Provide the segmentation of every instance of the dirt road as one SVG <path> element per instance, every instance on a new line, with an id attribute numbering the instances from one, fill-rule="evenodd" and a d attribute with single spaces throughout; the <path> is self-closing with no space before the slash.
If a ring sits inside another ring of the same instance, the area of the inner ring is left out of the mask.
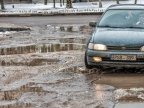
<path id="1" fill-rule="evenodd" d="M 144 94 L 144 69 L 107 69 L 103 70 L 101 74 L 95 70 L 85 70 L 84 63 L 84 57 L 85 45 L 87 40 L 91 34 L 92 30 L 87 24 L 59 24 L 55 25 L 46 24 L 39 26 L 40 23 L 38 21 L 38 25 L 28 25 L 31 29 L 30 31 L 12 32 L 11 33 L 3 32 L 0 33 L 0 87 L 0 108 L 135 108 L 136 105 L 139 108 L 143 108 Z M 25 25 L 29 24 L 27 21 Z"/>
<path id="2" fill-rule="evenodd" d="M 88 24 L 90 20 L 91 21 L 96 21 L 101 17 L 97 15 L 78 15 L 76 16 L 55 16 L 39 17 L 0 17 L 0 23 L 12 23 L 17 24 L 32 25 L 44 25 L 53 24 L 51 25 L 56 24 Z"/>

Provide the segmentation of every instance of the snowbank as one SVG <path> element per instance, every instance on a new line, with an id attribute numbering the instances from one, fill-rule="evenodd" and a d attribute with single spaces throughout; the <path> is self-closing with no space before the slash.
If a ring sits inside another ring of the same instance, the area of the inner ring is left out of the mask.
<path id="1" fill-rule="evenodd" d="M 116 1 L 104 1 L 102 2 L 103 8 L 99 8 L 98 2 L 87 2 L 77 3 L 73 3 L 73 8 L 69 9 L 66 8 L 66 4 L 65 4 L 61 6 L 60 7 L 60 3 L 56 3 L 55 8 L 53 8 L 53 3 L 48 3 L 48 5 L 40 4 L 6 4 L 5 7 L 6 8 L 5 10 L 0 12 L 0 16 L 34 16 L 34 15 L 36 16 L 41 15 L 39 16 L 52 15 L 62 15 L 79 14 L 96 14 L 103 13 L 108 6 L 116 4 Z M 133 4 L 134 2 L 134 0 L 129 0 L 127 1 L 122 1 L 119 3 L 124 4 Z M 144 5 L 144 1 L 140 0 L 138 0 L 138 4 L 142 4 L 143 3 Z"/>

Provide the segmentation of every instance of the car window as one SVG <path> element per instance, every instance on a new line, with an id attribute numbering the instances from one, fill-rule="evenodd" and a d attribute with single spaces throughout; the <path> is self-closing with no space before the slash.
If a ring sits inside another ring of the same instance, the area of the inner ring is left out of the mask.
<path id="1" fill-rule="evenodd" d="M 103 27 L 118 27 L 125 28 L 129 27 L 134 28 L 141 27 L 139 28 L 144 28 L 144 12 L 143 12 L 144 10 L 108 10 L 104 15 L 101 20 L 98 26 Z"/>

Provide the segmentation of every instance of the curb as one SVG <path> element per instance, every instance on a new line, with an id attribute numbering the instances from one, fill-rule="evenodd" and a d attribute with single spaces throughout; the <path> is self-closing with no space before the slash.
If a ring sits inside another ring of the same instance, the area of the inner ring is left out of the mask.
<path id="1" fill-rule="evenodd" d="M 10 17 L 8 16 L 15 17 L 24 17 L 39 16 L 60 16 L 75 15 L 102 15 L 102 14 L 105 10 L 105 8 L 96 8 L 94 9 L 64 9 L 60 10 L 62 9 L 52 10 L 26 10 L 10 11 L 6 11 L 0 12 L 0 17 Z"/>
<path id="2" fill-rule="evenodd" d="M 68 16 L 81 15 L 101 15 L 104 13 L 78 13 L 74 14 L 46 14 L 48 15 L 42 14 L 7 14 L 3 15 L 5 14 L 1 15 L 0 16 L 1 17 L 26 17 L 39 16 Z"/>

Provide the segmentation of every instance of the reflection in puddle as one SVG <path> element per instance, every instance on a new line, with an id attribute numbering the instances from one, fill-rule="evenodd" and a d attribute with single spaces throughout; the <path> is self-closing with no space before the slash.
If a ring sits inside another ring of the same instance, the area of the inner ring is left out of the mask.
<path id="1" fill-rule="evenodd" d="M 86 43 L 86 39 L 84 38 L 80 38 L 74 37 L 76 38 L 61 38 L 59 39 L 60 43 L 78 43 L 85 44 Z M 56 41 L 56 40 L 55 39 L 55 41 Z"/>
<path id="2" fill-rule="evenodd" d="M 92 31 L 92 28 L 90 26 L 86 25 L 80 25 L 76 24 L 74 25 L 70 25 L 66 24 L 68 25 L 47 25 L 47 28 L 45 28 L 51 30 L 56 31 L 60 31 L 58 30 L 65 32 L 78 32 L 85 33 L 83 32 L 88 33 Z"/>
<path id="3" fill-rule="evenodd" d="M 6 55 L 15 54 L 19 54 L 34 53 L 43 53 L 52 52 L 63 51 L 78 50 L 83 50 L 85 49 L 85 45 L 83 44 L 73 43 L 75 44 L 69 43 L 64 43 L 62 44 L 46 44 L 36 45 L 20 46 L 16 47 L 4 48 L 0 48 L 0 55 Z"/>
<path id="4" fill-rule="evenodd" d="M 49 65 L 56 64 L 61 60 L 57 59 L 53 59 L 41 58 L 34 58 L 30 60 L 23 60 L 19 61 L 11 60 L 2 59 L 2 61 L 0 58 L 0 66 L 36 66 Z"/>
<path id="5" fill-rule="evenodd" d="M 1 91 L 0 94 L 0 104 L 1 102 L 0 108 L 31 108 L 33 105 L 30 103 L 26 101 L 23 102 L 24 95 L 26 94 L 33 93 L 33 95 L 42 96 L 42 95 L 51 94 L 56 95 L 56 93 L 55 92 L 47 91 L 43 90 L 41 86 L 40 88 L 36 83 L 32 82 L 31 82 L 27 83 L 27 84 L 20 87 L 19 89 L 6 91 Z M 9 104 L 7 103 L 12 102 Z M 6 103 L 8 104 L 3 104 Z"/>
<path id="6" fill-rule="evenodd" d="M 1 82 L 5 84 L 0 93 L 0 108 L 42 108 L 67 107 L 71 104 L 73 108 L 78 105 L 82 108 L 85 106 L 91 106 L 96 105 L 93 95 L 93 92 L 89 91 L 89 85 L 85 81 L 85 75 L 81 74 L 74 73 L 75 70 L 81 72 L 78 66 L 81 65 L 81 61 L 79 64 L 79 56 L 81 53 L 77 56 L 74 55 L 75 53 L 78 50 L 83 52 L 85 48 L 86 39 L 88 35 L 89 28 L 85 26 L 74 27 L 64 26 L 64 28 L 59 28 L 51 26 L 52 27 L 46 26 L 48 27 L 42 28 L 38 27 L 29 32 L 22 32 L 7 36 L 11 38 L 1 43 L 0 51 L 0 55 L 10 55 L 8 56 L 1 56 L 1 67 L 7 72 L 6 76 L 2 76 Z M 62 56 L 62 60 L 58 58 L 53 58 L 52 54 L 57 54 L 55 53 L 48 53 L 48 52 L 60 52 Z M 60 63 L 68 66 L 62 67 L 62 71 L 68 71 L 66 72 L 61 72 L 57 71 Z M 36 53 L 43 56 L 38 57 L 32 56 L 28 56 L 32 54 L 26 54 L 28 53 Z M 69 52 L 66 52 L 67 58 L 63 60 L 63 58 L 66 58 L 64 52 L 59 51 L 69 51 L 72 57 L 69 57 Z M 46 69 L 44 65 L 47 63 L 53 63 L 52 66 L 48 65 Z M 22 67 L 20 66 L 24 67 L 20 72 L 16 69 Z M 24 69 L 26 68 L 30 68 L 30 70 L 30 71 Z M 23 55 L 15 55 L 13 54 L 25 54 Z M 27 82 L 27 84 L 23 84 L 22 82 Z M 49 54 L 41 54 L 38 53 L 47 53 Z M 45 56 L 45 55 L 51 54 L 49 56 Z M 12 73 L 9 68 L 13 70 Z M 59 29 L 65 29 L 64 31 Z M 73 65 L 78 67 L 72 67 Z M 8 67 L 8 70 L 4 69 Z M 35 68 L 33 71 L 31 68 Z M 50 71 L 52 73 L 46 73 Z M 32 43 L 37 43 L 36 45 Z M 72 50 L 77 50 L 75 51 L 70 51 Z M 51 58 L 46 58 L 50 56 Z M 78 63 L 73 63 L 73 61 Z M 17 73 L 16 75 L 15 70 Z M 29 67 L 28 66 L 33 66 Z"/>

